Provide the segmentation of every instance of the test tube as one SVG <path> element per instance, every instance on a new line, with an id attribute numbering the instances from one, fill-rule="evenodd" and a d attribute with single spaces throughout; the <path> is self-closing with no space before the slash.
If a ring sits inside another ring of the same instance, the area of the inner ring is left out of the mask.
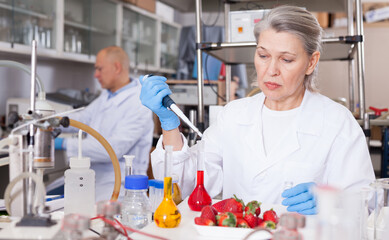
<path id="1" fill-rule="evenodd" d="M 285 181 L 284 184 L 284 188 L 283 189 L 284 191 L 293 187 L 293 185 L 294 185 L 292 181 Z"/>
<path id="2" fill-rule="evenodd" d="M 153 209 L 154 213 L 155 211 L 158 207 L 162 201 L 164 193 L 164 182 L 161 180 L 155 180 L 155 199 Z"/>
<path id="3" fill-rule="evenodd" d="M 149 198 L 152 208 L 152 213 L 154 213 L 155 209 L 154 211 L 155 201 L 155 181 L 157 180 L 151 179 L 149 181 Z"/>

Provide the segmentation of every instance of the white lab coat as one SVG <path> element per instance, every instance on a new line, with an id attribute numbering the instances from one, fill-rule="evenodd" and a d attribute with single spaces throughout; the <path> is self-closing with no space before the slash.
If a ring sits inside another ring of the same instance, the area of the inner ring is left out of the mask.
<path id="1" fill-rule="evenodd" d="M 81 122 L 91 127 L 100 133 L 110 144 L 114 150 L 119 160 L 123 186 L 124 180 L 124 162 L 123 155 L 128 154 L 135 155 L 133 166 L 133 173 L 146 175 L 149 162 L 149 155 L 152 144 L 154 124 L 151 111 L 141 104 L 139 97 L 141 86 L 138 79 L 132 79 L 132 86 L 115 96 L 108 99 L 108 91 L 105 90 L 100 96 L 83 110 L 68 117 Z M 88 135 L 82 142 L 83 156 L 91 157 L 91 168 L 96 172 L 96 201 L 110 199 L 113 190 L 114 182 L 114 174 L 112 162 L 103 146 L 92 136 Z M 66 152 L 68 157 L 74 156 L 78 155 L 78 139 L 68 139 L 66 142 Z M 124 192 L 124 188 L 121 188 L 121 196 Z"/>
<path id="2" fill-rule="evenodd" d="M 295 185 L 306 182 L 314 182 L 320 184 L 327 184 L 344 189 L 350 189 L 365 186 L 374 181 L 374 173 L 365 138 L 362 130 L 348 109 L 320 94 L 306 91 L 295 123 L 291 123 L 289 130 L 281 137 L 277 150 L 265 155 L 262 133 L 261 113 L 265 98 L 263 93 L 250 97 L 233 101 L 224 107 L 218 117 L 217 121 L 204 132 L 206 158 L 205 163 L 205 186 L 212 198 L 223 191 L 223 198 L 228 198 L 235 194 L 246 202 L 255 199 L 262 202 L 278 204 L 282 201 L 281 193 L 284 189 L 284 183 L 289 180 Z M 173 172 L 181 177 L 180 184 L 184 196 L 188 196 L 194 188 L 196 172 L 196 146 L 188 147 L 184 137 L 185 144 L 182 150 L 173 153 L 174 164 Z M 161 137 L 155 150 L 152 154 L 153 175 L 162 178 L 164 153 Z"/>

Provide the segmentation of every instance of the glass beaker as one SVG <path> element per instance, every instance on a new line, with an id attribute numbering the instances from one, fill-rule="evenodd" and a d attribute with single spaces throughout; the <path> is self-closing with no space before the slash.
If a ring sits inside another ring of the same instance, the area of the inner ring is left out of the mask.
<path id="1" fill-rule="evenodd" d="M 383 179 L 378 179 L 370 185 L 374 188 L 374 199 L 375 203 L 373 215 L 374 219 L 374 225 L 373 240 L 381 240 L 387 239 L 389 232 L 389 178 L 381 178 Z M 372 238 L 371 233 L 368 237 Z"/>
<path id="2" fill-rule="evenodd" d="M 366 207 L 364 203 L 365 197 L 362 190 L 353 191 L 349 190 L 342 190 L 328 186 L 316 186 L 313 191 L 317 200 L 317 206 L 318 210 L 316 232 L 316 240 L 348 240 L 363 239 L 364 234 L 367 227 L 365 223 L 367 216 L 365 213 Z M 357 229 L 361 231 L 356 231 Z"/>

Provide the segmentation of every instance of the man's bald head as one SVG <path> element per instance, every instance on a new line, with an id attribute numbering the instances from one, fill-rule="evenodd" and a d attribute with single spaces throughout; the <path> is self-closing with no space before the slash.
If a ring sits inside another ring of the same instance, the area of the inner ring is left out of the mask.
<path id="1" fill-rule="evenodd" d="M 121 47 L 115 46 L 110 46 L 101 50 L 99 53 L 104 53 L 107 58 L 111 61 L 113 62 L 117 61 L 122 65 L 123 69 L 129 69 L 129 58 L 127 54 Z"/>
<path id="2" fill-rule="evenodd" d="M 95 76 L 98 80 L 102 87 L 111 91 L 114 92 L 129 83 L 129 60 L 128 56 L 125 51 L 121 48 L 116 46 L 111 46 L 100 50 L 96 57 L 95 70 Z"/>

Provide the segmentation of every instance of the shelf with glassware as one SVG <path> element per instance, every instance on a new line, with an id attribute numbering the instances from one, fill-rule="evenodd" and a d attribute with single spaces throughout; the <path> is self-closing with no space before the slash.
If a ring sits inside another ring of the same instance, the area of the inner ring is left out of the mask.
<path id="1" fill-rule="evenodd" d="M 132 5 L 110 0 L 102 0 L 90 1 L 68 0 L 42 0 L 36 1 L 32 4 L 26 1 L 19 1 L 15 0 L 14 4 L 7 4 L 0 0 L 0 52 L 5 52 L 26 55 L 31 53 L 31 42 L 33 38 L 41 42 L 38 46 L 38 56 L 88 63 L 94 63 L 96 53 L 101 49 L 110 45 L 121 45 L 129 54 L 132 62 L 138 69 L 164 73 L 174 73 L 176 69 L 175 65 L 177 61 L 175 58 L 177 54 L 180 25 L 165 21 L 160 17 Z M 172 26 L 175 30 L 170 29 L 167 37 L 161 34 L 161 29 L 167 29 L 165 25 Z M 175 40 L 168 40 L 171 36 Z M 130 16 L 125 15 L 129 12 Z"/>
<path id="2" fill-rule="evenodd" d="M 29 45 L 34 37 L 37 41 L 39 47 L 50 49 L 56 48 L 53 42 L 53 38 L 55 26 L 55 21 L 56 15 L 52 10 L 54 6 L 52 2 L 45 0 L 47 1 L 41 1 L 30 5 L 28 2 L 18 1 L 6 3 L 0 3 L 0 26 L 1 32 L 0 37 L 0 41 L 9 42 L 18 46 L 11 46 L 19 49 L 15 50 L 20 53 L 24 51 L 22 46 L 21 48 L 18 44 L 25 45 Z M 47 7 L 43 5 L 47 3 Z"/>

